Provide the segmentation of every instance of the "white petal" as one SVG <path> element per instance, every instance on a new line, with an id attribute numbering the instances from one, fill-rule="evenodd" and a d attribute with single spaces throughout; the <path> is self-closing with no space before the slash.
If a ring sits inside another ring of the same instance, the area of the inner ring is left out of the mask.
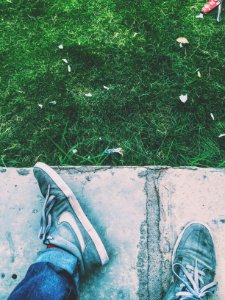
<path id="1" fill-rule="evenodd" d="M 197 73 L 197 74 L 200 79 L 202 76 L 199 70 Z"/>
<path id="2" fill-rule="evenodd" d="M 42 104 L 38 104 L 38 105 L 42 110 L 43 106 Z"/>
<path id="3" fill-rule="evenodd" d="M 205 14 L 201 13 L 195 16 L 197 17 L 195 18 L 202 19 L 204 18 L 204 15 Z"/>
<path id="4" fill-rule="evenodd" d="M 109 90 L 109 87 L 103 85 L 103 88 L 107 90 Z"/>
<path id="5" fill-rule="evenodd" d="M 183 104 L 184 103 L 188 100 L 188 95 L 187 94 L 185 95 L 180 95 L 179 98 Z"/>
<path id="6" fill-rule="evenodd" d="M 48 103 L 55 105 L 56 105 L 57 102 L 55 101 L 51 101 Z"/>
<path id="7" fill-rule="evenodd" d="M 67 64 L 68 64 L 68 60 L 66 59 L 62 59 L 62 61 L 66 63 Z"/>
<path id="8" fill-rule="evenodd" d="M 225 134 L 220 134 L 218 137 L 220 138 L 225 136 Z"/>
<path id="9" fill-rule="evenodd" d="M 177 42 L 183 44 L 187 44 L 190 42 L 184 37 L 180 37 L 176 39 Z"/>
<path id="10" fill-rule="evenodd" d="M 213 114 L 214 113 L 210 113 L 210 115 L 213 121 L 214 119 L 215 121 L 215 118 Z"/>
<path id="11" fill-rule="evenodd" d="M 138 33 L 136 31 L 133 36 L 133 37 L 137 36 Z"/>
<path id="12" fill-rule="evenodd" d="M 71 67 L 72 66 L 68 65 L 68 72 L 71 72 Z"/>
<path id="13" fill-rule="evenodd" d="M 77 149 L 73 149 L 72 152 L 74 154 L 75 154 L 79 151 Z"/>
<path id="14" fill-rule="evenodd" d="M 63 49 L 63 45 L 61 43 L 58 47 L 59 49 Z"/>
<path id="15" fill-rule="evenodd" d="M 92 94 L 90 93 L 85 94 L 86 97 L 92 97 Z"/>

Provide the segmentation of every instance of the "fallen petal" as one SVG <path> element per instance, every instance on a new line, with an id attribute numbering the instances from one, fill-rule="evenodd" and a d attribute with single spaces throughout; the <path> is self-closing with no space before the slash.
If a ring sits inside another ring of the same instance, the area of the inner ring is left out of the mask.
<path id="1" fill-rule="evenodd" d="M 63 45 L 61 43 L 58 47 L 59 49 L 63 49 Z"/>
<path id="2" fill-rule="evenodd" d="M 176 39 L 177 42 L 181 44 L 189 44 L 189 41 L 184 37 L 180 37 Z"/>
<path id="3" fill-rule="evenodd" d="M 200 79 L 202 76 L 199 70 L 197 73 L 197 74 Z"/>
<path id="4" fill-rule="evenodd" d="M 57 102 L 55 101 L 51 101 L 48 103 L 55 105 L 56 105 Z"/>
<path id="5" fill-rule="evenodd" d="M 202 19 L 204 18 L 204 15 L 205 14 L 201 13 L 195 16 L 197 17 L 195 18 Z"/>
<path id="6" fill-rule="evenodd" d="M 66 63 L 67 64 L 68 64 L 68 60 L 66 59 L 62 59 L 62 61 Z"/>
<path id="7" fill-rule="evenodd" d="M 43 106 L 42 104 L 38 104 L 38 105 L 42 110 Z"/>
<path id="8" fill-rule="evenodd" d="M 210 113 L 210 115 L 213 121 L 214 119 L 215 121 L 215 118 L 213 114 L 214 113 Z"/>
<path id="9" fill-rule="evenodd" d="M 188 95 L 187 94 L 185 95 L 180 95 L 179 98 L 183 104 L 184 103 L 188 100 Z"/>
<path id="10" fill-rule="evenodd" d="M 225 137 L 225 134 L 221 134 L 217 137 L 222 138 L 220 137 Z"/>
<path id="11" fill-rule="evenodd" d="M 71 71 L 71 67 L 72 66 L 68 65 L 68 70 L 69 74 Z"/>
<path id="12" fill-rule="evenodd" d="M 103 88 L 107 90 L 109 90 L 109 87 L 103 85 Z"/>
<path id="13" fill-rule="evenodd" d="M 92 94 L 90 93 L 85 94 L 86 97 L 92 97 Z"/>
<path id="14" fill-rule="evenodd" d="M 74 154 L 75 154 L 79 151 L 77 149 L 73 149 L 72 152 Z"/>

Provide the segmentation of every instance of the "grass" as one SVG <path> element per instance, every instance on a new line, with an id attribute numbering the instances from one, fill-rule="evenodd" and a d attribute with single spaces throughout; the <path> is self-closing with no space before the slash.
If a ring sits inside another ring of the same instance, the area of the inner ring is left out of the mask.
<path id="1" fill-rule="evenodd" d="M 216 10 L 202 20 L 195 17 L 204 3 L 200 1 L 156 1 L 142 0 L 138 1 L 112 0 L 81 1 L 71 0 L 33 0 L 29 2 L 24 0 L 0 0 L 0 14 L 1 18 L 0 37 L 0 166 L 32 166 L 37 161 L 43 161 L 51 165 L 169 165 L 173 166 L 186 165 L 225 167 L 225 138 L 217 138 L 220 134 L 225 133 L 225 62 L 224 56 L 225 34 L 225 16 L 221 23 L 216 22 Z M 124 155 L 105 156 L 104 149 L 122 147 Z M 182 36 L 190 40 L 187 46 L 180 48 L 175 39 Z M 188 101 L 184 104 L 179 99 L 179 95 L 188 93 Z M 68 59 L 72 71 L 68 72 L 67 66 L 61 59 Z M 86 93 L 91 93 L 93 97 L 85 97 Z M 210 117 L 210 113 L 214 113 L 215 121 Z M 60 44 L 64 45 L 63 49 L 57 48 Z"/>

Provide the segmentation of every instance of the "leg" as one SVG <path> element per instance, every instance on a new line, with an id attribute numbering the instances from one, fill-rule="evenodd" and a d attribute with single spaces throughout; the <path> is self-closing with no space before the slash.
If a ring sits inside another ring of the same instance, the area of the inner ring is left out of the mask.
<path id="1" fill-rule="evenodd" d="M 173 281 L 164 299 L 164 300 L 187 299 L 200 299 L 204 300 L 208 299 L 207 297 L 213 294 L 217 284 L 213 281 L 215 276 L 216 262 L 214 246 L 212 238 L 208 228 L 202 224 L 198 223 L 192 223 L 187 225 L 178 238 L 173 250 L 172 261 Z"/>
<path id="2" fill-rule="evenodd" d="M 202 12 L 206 14 L 210 12 L 215 8 L 220 5 L 221 1 L 219 0 L 208 0 L 205 4 L 202 9 Z"/>
<path id="3" fill-rule="evenodd" d="M 72 277 L 68 272 L 50 263 L 46 262 L 33 263 L 35 264 L 30 266 L 25 277 L 15 289 L 9 297 L 8 300 L 43 300 L 47 299 L 52 300 L 63 300 L 76 299 L 77 294 L 77 290 Z"/>
<path id="4" fill-rule="evenodd" d="M 221 0 L 219 5 L 218 8 L 217 21 L 220 22 L 221 20 L 222 6 L 223 0 Z"/>
<path id="5" fill-rule="evenodd" d="M 40 254 L 35 264 L 30 267 L 24 280 L 17 286 L 10 296 L 9 300 L 43 300 L 48 299 L 53 300 L 68 300 L 75 297 L 78 293 L 79 283 L 79 276 L 90 272 L 95 268 L 103 265 L 108 262 L 108 256 L 105 248 L 99 236 L 83 211 L 77 199 L 69 187 L 55 171 L 44 163 L 37 163 L 34 168 L 34 174 L 37 180 L 42 194 L 45 198 L 41 219 L 41 225 L 39 237 L 48 248 Z"/>

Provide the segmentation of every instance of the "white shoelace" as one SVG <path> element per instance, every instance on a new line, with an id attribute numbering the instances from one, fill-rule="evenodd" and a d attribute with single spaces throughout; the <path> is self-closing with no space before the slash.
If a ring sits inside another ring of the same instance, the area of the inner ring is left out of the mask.
<path id="1" fill-rule="evenodd" d="M 40 224 L 41 225 L 39 233 L 39 238 L 44 241 L 51 227 L 52 223 L 52 217 L 50 213 L 50 212 L 54 205 L 56 199 L 54 195 L 50 195 L 50 184 L 48 187 L 47 195 L 46 193 L 45 201 L 43 206 L 41 219 Z"/>
<path id="2" fill-rule="evenodd" d="M 204 285 L 204 281 L 203 277 L 206 275 L 204 271 L 198 269 L 198 261 L 196 257 L 196 262 L 194 267 L 188 264 L 184 266 L 183 265 L 179 263 L 175 263 L 173 266 L 173 272 L 177 278 L 181 280 L 181 286 L 180 284 L 181 289 L 186 289 L 177 293 L 176 292 L 176 296 L 181 300 L 190 299 L 200 299 L 200 300 L 208 294 L 213 294 L 217 284 L 216 282 L 212 282 L 208 284 Z M 179 266 L 183 272 L 184 276 L 185 276 L 185 280 L 177 274 L 175 270 L 175 266 Z M 202 285 L 201 289 L 200 287 L 200 282 Z"/>

